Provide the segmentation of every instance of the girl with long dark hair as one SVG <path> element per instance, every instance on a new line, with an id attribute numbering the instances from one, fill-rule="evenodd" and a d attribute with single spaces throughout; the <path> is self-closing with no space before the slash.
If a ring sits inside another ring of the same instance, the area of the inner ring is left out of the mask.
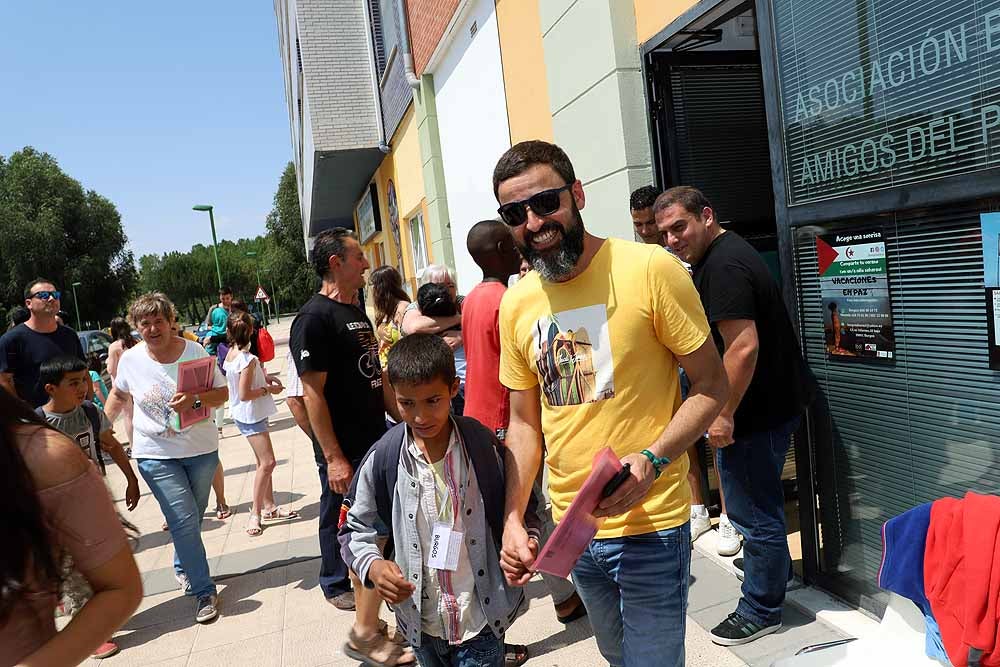
<path id="1" fill-rule="evenodd" d="M 410 303 L 410 298 L 402 287 L 402 277 L 396 268 L 386 265 L 373 270 L 369 276 L 374 304 L 376 333 L 379 341 L 379 354 L 382 368 L 385 368 L 389 349 L 402 337 L 400 326 L 404 314 Z"/>
<path id="2" fill-rule="evenodd" d="M 125 535 L 106 488 L 95 466 L 88 460 L 76 443 L 46 424 L 29 406 L 0 388 L 0 483 L 10 494 L 4 524 L 4 547 L 0 551 L 0 665 L 55 666 L 80 664 L 125 622 L 138 606 L 142 596 L 141 579 Z M 54 617 L 62 577 L 60 563 L 67 553 L 93 589 L 92 596 L 61 632 L 56 632 Z"/>

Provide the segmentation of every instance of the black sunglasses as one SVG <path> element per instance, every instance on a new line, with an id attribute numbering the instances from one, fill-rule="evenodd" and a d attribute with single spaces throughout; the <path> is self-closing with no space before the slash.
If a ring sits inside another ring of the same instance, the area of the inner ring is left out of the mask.
<path id="1" fill-rule="evenodd" d="M 541 191 L 524 200 L 514 202 L 510 202 L 499 207 L 498 212 L 502 220 L 511 227 L 516 227 L 527 222 L 527 208 L 530 207 L 531 211 L 539 216 L 549 215 L 560 209 L 560 195 L 563 191 L 568 190 L 572 187 L 572 183 L 558 188 Z"/>
<path id="2" fill-rule="evenodd" d="M 29 296 L 32 298 L 37 298 L 41 300 L 46 301 L 51 298 L 55 300 L 60 300 L 61 295 L 61 291 L 51 291 L 44 290 L 33 293 Z"/>

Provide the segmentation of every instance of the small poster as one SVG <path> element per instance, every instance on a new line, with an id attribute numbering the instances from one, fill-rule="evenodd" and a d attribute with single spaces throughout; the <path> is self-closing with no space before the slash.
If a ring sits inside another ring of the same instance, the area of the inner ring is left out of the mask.
<path id="1" fill-rule="evenodd" d="M 816 239 L 824 323 L 825 345 L 830 358 L 858 358 L 892 360 L 895 355 L 895 345 L 884 239 L 881 230 L 862 230 L 833 234 L 817 235 Z"/>
<path id="2" fill-rule="evenodd" d="M 989 213 L 980 215 L 981 221 L 983 260 L 989 349 L 989 367 L 994 370 L 1000 370 L 1000 256 L 1000 244 L 997 239 L 1000 234 L 1000 213 Z"/>

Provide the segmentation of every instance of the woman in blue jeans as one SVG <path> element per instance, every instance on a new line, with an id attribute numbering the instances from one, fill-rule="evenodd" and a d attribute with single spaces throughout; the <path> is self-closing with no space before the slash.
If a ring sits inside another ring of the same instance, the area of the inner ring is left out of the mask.
<path id="1" fill-rule="evenodd" d="M 216 408 L 228 399 L 227 383 L 215 363 L 210 366 L 213 389 L 199 393 L 177 391 L 178 367 L 181 362 L 208 357 L 206 352 L 199 344 L 175 336 L 171 331 L 177 316 L 175 307 L 163 293 L 154 292 L 140 296 L 130 305 L 129 318 L 144 340 L 128 350 L 120 358 L 106 412 L 112 421 L 131 398 L 134 405 L 132 455 L 137 460 L 139 470 L 160 506 L 175 544 L 174 573 L 184 593 L 197 598 L 196 622 L 209 622 L 218 615 L 218 601 L 215 585 L 211 578 L 201 533 L 201 525 L 218 460 L 218 435 L 211 420 L 207 419 L 182 429 L 179 414 L 201 407 Z"/>

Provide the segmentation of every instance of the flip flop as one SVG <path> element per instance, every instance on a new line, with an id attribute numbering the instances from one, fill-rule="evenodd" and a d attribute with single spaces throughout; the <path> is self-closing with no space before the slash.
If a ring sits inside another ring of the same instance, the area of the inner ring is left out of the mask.
<path id="1" fill-rule="evenodd" d="M 224 504 L 218 504 L 216 508 L 216 519 L 223 520 L 232 516 L 233 513 L 228 505 Z"/>

